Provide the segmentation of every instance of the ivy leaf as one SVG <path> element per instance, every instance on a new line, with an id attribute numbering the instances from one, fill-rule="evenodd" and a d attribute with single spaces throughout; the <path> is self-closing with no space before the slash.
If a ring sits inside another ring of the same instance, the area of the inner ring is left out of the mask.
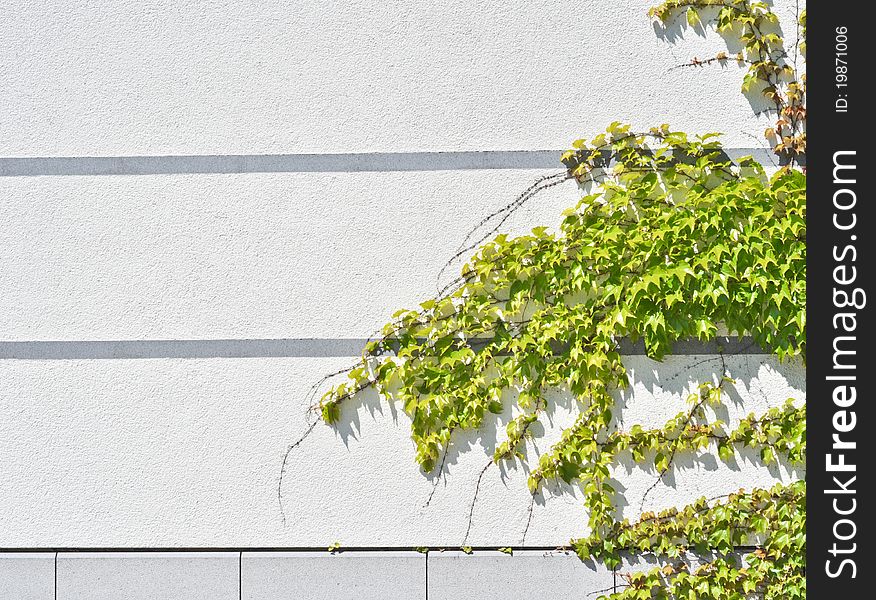
<path id="1" fill-rule="evenodd" d="M 656 468 L 660 473 L 664 472 L 668 469 L 669 465 L 669 458 L 663 452 L 658 452 L 655 457 L 654 462 Z"/>
<path id="2" fill-rule="evenodd" d="M 732 448 L 727 442 L 721 442 L 718 447 L 719 457 L 722 461 L 727 462 L 731 461 L 734 457 L 734 453 Z"/>

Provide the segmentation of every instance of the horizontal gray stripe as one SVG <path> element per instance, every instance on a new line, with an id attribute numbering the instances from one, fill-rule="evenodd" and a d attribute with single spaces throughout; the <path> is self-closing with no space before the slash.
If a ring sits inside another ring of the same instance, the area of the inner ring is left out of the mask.
<path id="1" fill-rule="evenodd" d="M 135 359 L 158 358 L 251 358 L 274 357 L 350 357 L 360 355 L 366 342 L 364 339 L 225 339 L 221 340 L 117 340 L 95 341 L 30 341 L 0 342 L 0 359 L 32 359 L 43 360 L 66 359 Z"/>
<path id="2" fill-rule="evenodd" d="M 359 356 L 368 340 L 361 338 L 342 339 L 241 339 L 207 340 L 124 340 L 90 341 L 0 341 L 0 359 L 49 360 L 181 358 L 186 359 L 214 358 L 349 357 Z M 696 340 L 679 341 L 674 345 L 673 354 L 682 355 L 715 354 L 722 352 L 729 354 L 764 354 L 762 350 L 749 338 L 722 337 L 715 341 L 703 342 Z M 645 355 L 645 347 L 642 341 L 620 340 L 620 353 L 626 355 Z M 473 341 L 472 348 L 480 345 Z"/>
<path id="3" fill-rule="evenodd" d="M 442 152 L 318 154 L 142 156 L 118 157 L 60 157 L 0 158 L 0 176 L 134 175 L 177 174 L 273 173 L 286 172 L 356 172 L 433 171 L 480 169 L 539 169 L 562 168 L 559 151 L 546 150 L 542 151 Z"/>
<path id="4" fill-rule="evenodd" d="M 124 547 L 90 547 L 86 546 L 70 547 L 0 547 L 0 553 L 9 554 L 72 553 L 89 553 L 112 554 L 132 553 L 177 554 L 209 555 L 217 553 L 281 553 L 310 553 L 315 552 L 324 553 L 326 557 L 332 556 L 325 546 L 286 546 L 270 547 L 248 546 L 226 547 L 145 547 L 134 546 Z M 403 546 L 345 546 L 341 548 L 342 553 L 422 552 L 423 547 Z M 514 546 L 514 550 L 529 551 L 560 552 L 569 551 L 555 545 L 546 546 L 536 545 Z M 439 553 L 446 550 L 458 552 L 460 548 L 451 544 L 431 546 L 430 552 Z M 469 547 L 474 551 L 499 551 L 507 547 L 501 546 L 476 545 Z M 738 551 L 749 552 L 756 550 L 760 546 L 746 545 L 737 545 L 733 547 Z M 635 554 L 623 553 L 627 556 L 638 556 Z"/>
<path id="5" fill-rule="evenodd" d="M 0 157 L 0 177 L 188 174 L 277 173 L 286 172 L 374 172 L 508 169 L 562 169 L 560 150 L 523 150 L 515 151 L 405 152 L 326 154 L 207 155 L 133 156 L 98 157 Z M 726 148 L 726 152 L 732 159 L 751 154 L 762 164 L 770 164 L 771 156 L 766 150 L 746 148 Z"/>

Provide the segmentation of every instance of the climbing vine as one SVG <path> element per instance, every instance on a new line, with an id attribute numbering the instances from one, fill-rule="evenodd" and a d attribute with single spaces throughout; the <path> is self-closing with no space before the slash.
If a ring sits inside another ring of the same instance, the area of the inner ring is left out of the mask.
<path id="1" fill-rule="evenodd" d="M 732 55 L 723 50 L 708 58 L 694 58 L 684 66 L 701 66 L 734 62 L 747 67 L 741 91 L 761 96 L 768 105 L 763 111 L 773 113 L 775 124 L 765 130 L 764 134 L 778 155 L 792 162 L 805 153 L 806 141 L 805 125 L 806 117 L 805 95 L 806 91 L 806 77 L 799 67 L 805 59 L 806 10 L 799 11 L 790 50 L 781 30 L 778 17 L 765 2 L 742 0 L 668 0 L 650 9 L 649 14 L 663 25 L 677 18 L 683 12 L 689 27 L 702 26 L 701 15 L 708 13 L 712 18 L 718 32 L 742 43 L 742 49 Z"/>
<path id="2" fill-rule="evenodd" d="M 689 28 L 714 23 L 719 33 L 742 44 L 740 52 L 689 61 L 689 68 L 734 62 L 744 66 L 743 92 L 762 98 L 775 123 L 764 132 L 783 165 L 771 177 L 751 157 L 732 161 L 724 152 L 716 134 L 689 136 L 664 124 L 643 132 L 617 122 L 595 138 L 577 140 L 561 159 L 567 170 L 558 181 L 574 177 L 587 195 L 566 212 L 557 233 L 540 227 L 513 239 L 501 234 L 479 245 L 457 279 L 417 309 L 397 311 L 378 338 L 371 340 L 345 382 L 331 388 L 318 403 L 325 422 L 337 423 L 342 406 L 370 387 L 409 414 L 417 462 L 425 472 L 440 471 L 455 433 L 485 427 L 490 415 L 512 410 L 505 437 L 482 472 L 504 460 L 529 466 L 528 488 L 534 496 L 551 480 L 575 484 L 583 491 L 588 518 L 588 535 L 570 543 L 582 559 L 595 558 L 615 568 L 627 553 L 652 553 L 666 560 L 662 567 L 625 576 L 625 583 L 610 595 L 616 599 L 677 598 L 804 598 L 805 483 L 800 481 L 767 489 L 744 490 L 657 513 L 644 512 L 635 522 L 620 518 L 612 470 L 622 459 L 656 471 L 659 481 L 680 455 L 716 452 L 721 460 L 731 461 L 738 450 L 756 450 L 765 465 L 781 460 L 800 465 L 805 459 L 805 406 L 797 400 L 726 424 L 720 420 L 733 379 L 725 367 L 715 380 L 701 383 L 684 410 L 659 427 L 621 427 L 617 391 L 630 383 L 620 353 L 620 339 L 642 340 L 649 357 L 661 361 L 681 339 L 715 340 L 721 330 L 744 337 L 782 359 L 805 358 L 805 173 L 800 166 L 805 150 L 805 76 L 799 69 L 805 50 L 805 12 L 800 14 L 790 51 L 769 5 L 745 0 L 668 0 L 650 11 L 664 25 L 682 17 Z M 568 389 L 579 402 L 579 416 L 555 444 L 531 465 L 525 444 L 550 408 L 548 389 Z"/>

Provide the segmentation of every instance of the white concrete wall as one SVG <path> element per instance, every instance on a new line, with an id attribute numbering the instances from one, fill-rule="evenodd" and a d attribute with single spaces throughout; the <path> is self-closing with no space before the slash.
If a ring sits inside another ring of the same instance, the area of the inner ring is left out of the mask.
<path id="1" fill-rule="evenodd" d="M 715 41 L 689 36 L 675 46 L 660 39 L 646 14 L 649 0 L 564 2 L 547 0 L 519 1 L 303 1 L 268 0 L 244 7 L 233 1 L 10 0 L 4 3 L 0 43 L 4 108 L 0 152 L 14 156 L 367 152 L 377 151 L 551 149 L 565 148 L 574 137 L 593 133 L 618 118 L 646 127 L 663 121 L 693 131 L 725 130 L 730 146 L 750 146 L 752 142 L 744 133 L 764 130 L 737 89 L 742 73 L 735 68 L 669 70 L 695 56 L 709 56 Z M 791 15 L 795 2 L 782 0 L 782 14 Z"/>
<path id="2" fill-rule="evenodd" d="M 283 524 L 277 496 L 280 458 L 306 426 L 304 393 L 321 375 L 349 363 L 336 340 L 365 338 L 398 307 L 411 306 L 434 292 L 437 272 L 475 222 L 515 197 L 535 177 L 562 169 L 527 151 L 564 149 L 573 139 L 625 119 L 640 127 L 669 121 L 676 128 L 726 132 L 727 146 L 746 149 L 766 124 L 738 92 L 742 73 L 736 69 L 669 69 L 695 55 L 706 56 L 715 41 L 690 35 L 674 43 L 655 34 L 645 2 L 4 2 L 0 21 L 0 547 L 323 547 L 340 540 L 346 546 L 460 546 L 477 475 L 494 443 L 493 434 L 470 435 L 471 448 L 450 460 L 447 474 L 428 509 L 423 506 L 434 484 L 414 464 L 405 418 L 371 397 L 340 432 L 321 427 L 293 455 L 282 491 L 287 519 Z M 639 357 L 629 357 L 637 384 L 629 398 L 628 422 L 665 419 L 683 405 L 684 388 L 712 376 L 719 363 L 714 356 L 671 357 L 662 366 Z M 485 476 L 468 542 L 471 545 L 520 545 L 529 501 L 522 472 Z M 734 468 L 707 461 L 685 465 L 648 499 L 651 508 L 795 475 L 782 470 L 759 469 L 742 458 Z M 803 368 L 754 355 L 728 360 L 749 411 L 803 396 Z M 584 531 L 581 499 L 566 494 L 536 506 L 526 545 L 555 546 Z M 517 212 L 507 231 L 557 223 L 562 209 L 578 200 L 572 183 L 552 188 Z M 311 168 L 278 156 L 274 173 L 247 167 L 246 156 L 203 174 L 197 165 L 208 155 L 310 155 Z M 655 474 L 633 471 L 620 477 L 635 510 Z M 75 175 L 94 168 L 92 157 L 157 156 L 154 162 L 111 160 L 110 175 Z M 573 415 L 561 407 L 537 447 L 543 450 Z M 197 340 L 179 352 L 150 354 L 150 340 Z M 314 342 L 289 342 L 285 354 L 265 351 L 259 340 L 313 338 Z M 522 151 L 513 159 L 497 154 L 498 168 L 472 168 L 485 165 L 480 151 Z M 83 342 L 142 341 L 132 352 Z M 403 153 L 372 156 L 366 173 L 351 153 Z M 239 340 L 247 359 L 216 340 Z M 467 152 L 448 161 L 428 152 Z M 51 353 L 46 341 L 70 343 Z"/>

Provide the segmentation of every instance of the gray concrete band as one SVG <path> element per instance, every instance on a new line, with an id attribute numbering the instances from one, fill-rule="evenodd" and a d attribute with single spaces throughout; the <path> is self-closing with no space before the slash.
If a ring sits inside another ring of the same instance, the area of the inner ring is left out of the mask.
<path id="1" fill-rule="evenodd" d="M 511 169 L 563 169 L 560 162 L 561 150 L 514 150 L 508 151 L 392 152 L 358 153 L 202 155 L 28 157 L 0 157 L 0 177 L 133 175 L 182 174 L 215 174 L 317 172 L 379 172 Z M 749 155 L 765 166 L 775 160 L 767 149 L 751 148 L 724 148 L 725 153 L 733 159 Z"/>
<path id="2" fill-rule="evenodd" d="M 211 358 L 271 358 L 294 357 L 303 358 L 358 357 L 367 341 L 365 338 L 306 339 L 215 339 L 193 340 L 70 340 L 48 341 L 0 341 L 0 359 L 39 360 L 143 359 L 166 358 L 196 359 Z M 721 353 L 729 355 L 748 354 L 766 354 L 751 338 L 721 337 L 713 341 L 683 340 L 674 344 L 673 355 L 711 355 Z M 623 339 L 619 343 L 621 355 L 646 355 L 644 342 Z M 478 348 L 475 341 L 471 346 Z"/>

